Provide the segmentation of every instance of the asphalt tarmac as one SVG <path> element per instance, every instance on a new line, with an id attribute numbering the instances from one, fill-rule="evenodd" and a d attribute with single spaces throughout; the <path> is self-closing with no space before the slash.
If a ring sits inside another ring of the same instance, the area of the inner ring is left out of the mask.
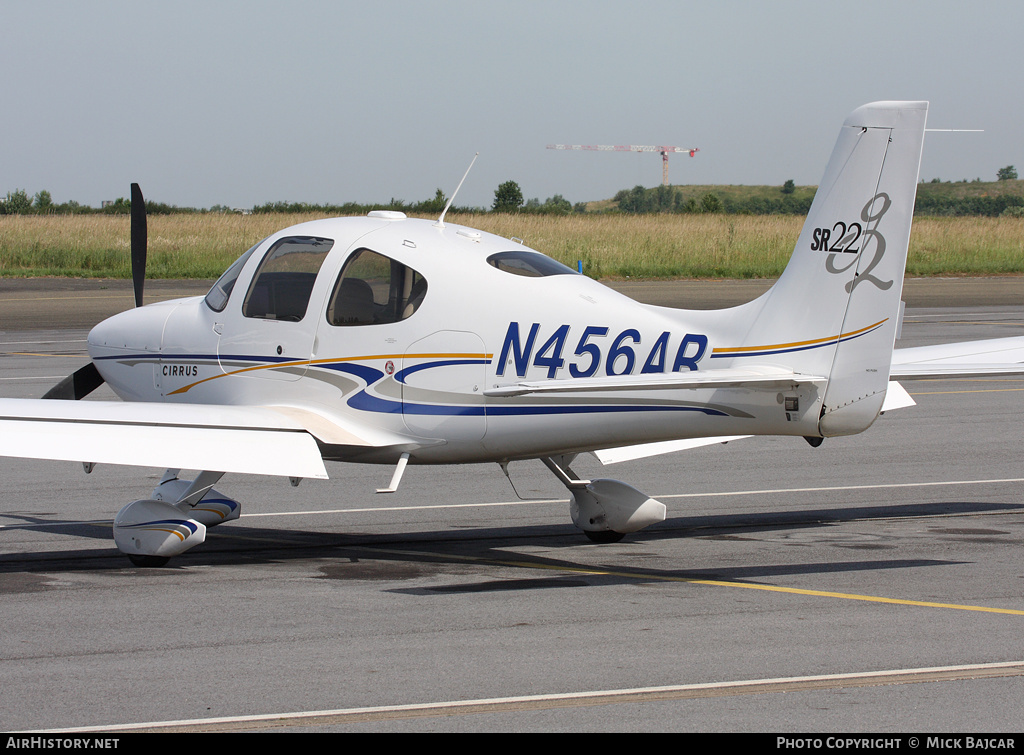
<path id="1" fill-rule="evenodd" d="M 147 496 L 162 471 L 100 466 L 89 475 L 72 463 L 0 459 L 0 731 L 54 730 L 443 731 L 931 733 L 1020 732 L 1024 673 L 1024 470 L 1020 467 L 1022 378 L 906 382 L 918 406 L 889 413 L 863 435 L 829 440 L 815 450 L 799 439 L 758 438 L 606 467 L 585 455 L 573 467 L 583 476 L 619 478 L 666 503 L 668 520 L 612 545 L 592 545 L 570 525 L 566 492 L 539 461 L 511 465 L 513 488 L 495 465 L 409 469 L 397 494 L 374 495 L 391 477 L 388 467 L 329 464 L 332 480 L 290 485 L 275 478 L 228 476 L 217 487 L 243 503 L 243 518 L 210 531 L 207 542 L 160 569 L 135 569 L 113 548 L 109 522 L 124 503 Z M 83 363 L 85 330 L 104 313 L 131 307 L 130 293 L 116 285 L 1 281 L 0 286 L 0 396 L 37 396 Z M 902 346 L 1024 334 L 1024 278 L 1000 279 L 917 283 L 909 280 Z M 715 294 L 723 305 L 752 297 L 754 283 L 623 284 L 624 290 L 648 301 L 694 307 Z M 206 285 L 148 282 L 150 298 L 205 291 Z"/>

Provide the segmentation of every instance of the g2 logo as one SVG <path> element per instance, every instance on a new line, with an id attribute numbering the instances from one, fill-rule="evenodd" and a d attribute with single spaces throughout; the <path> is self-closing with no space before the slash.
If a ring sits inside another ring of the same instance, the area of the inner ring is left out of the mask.
<path id="1" fill-rule="evenodd" d="M 869 281 L 881 290 L 888 290 L 893 284 L 894 280 L 882 281 L 871 273 L 883 259 L 886 249 L 886 241 L 882 233 L 877 230 L 878 222 L 891 207 L 892 201 L 886 193 L 880 192 L 867 202 L 860 213 L 860 218 L 864 225 L 859 222 L 846 223 L 838 220 L 832 228 L 815 228 L 812 235 L 811 251 L 822 251 L 828 253 L 825 262 L 826 271 L 835 274 L 842 274 L 858 263 L 859 258 L 854 256 L 849 263 L 841 267 L 836 264 L 837 255 L 847 253 L 856 255 L 866 248 L 871 239 L 875 242 L 874 254 L 866 267 L 844 286 L 849 294 L 860 282 Z M 829 242 L 833 238 L 837 239 L 830 246 Z M 874 228 L 870 227 L 871 222 L 875 224 Z"/>
<path id="2" fill-rule="evenodd" d="M 893 284 L 894 280 L 882 281 L 870 273 L 881 262 L 886 250 L 886 241 L 883 235 L 877 230 L 878 222 L 888 210 L 892 203 L 888 195 L 883 192 L 875 195 L 864 207 L 861 212 L 861 218 L 865 224 L 875 223 L 875 228 L 864 231 L 865 247 L 870 239 L 874 239 L 876 243 L 874 255 L 866 268 L 858 272 L 857 276 L 846 284 L 845 288 L 848 293 L 853 291 L 861 282 L 868 281 L 881 290 L 888 290 Z M 872 214 L 872 210 L 878 200 L 882 201 L 879 209 Z M 826 268 L 830 260 L 826 259 Z"/>

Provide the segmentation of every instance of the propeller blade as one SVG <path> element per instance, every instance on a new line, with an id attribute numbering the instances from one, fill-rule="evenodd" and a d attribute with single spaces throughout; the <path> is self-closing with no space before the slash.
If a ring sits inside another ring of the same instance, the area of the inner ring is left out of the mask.
<path id="1" fill-rule="evenodd" d="M 92 362 L 86 365 L 64 379 L 45 394 L 42 398 L 49 399 L 78 400 L 86 396 L 104 383 L 104 380 Z"/>
<path id="2" fill-rule="evenodd" d="M 147 254 L 147 235 L 146 212 L 145 204 L 141 190 L 137 183 L 131 183 L 131 260 L 133 284 L 136 308 L 142 306 Z"/>

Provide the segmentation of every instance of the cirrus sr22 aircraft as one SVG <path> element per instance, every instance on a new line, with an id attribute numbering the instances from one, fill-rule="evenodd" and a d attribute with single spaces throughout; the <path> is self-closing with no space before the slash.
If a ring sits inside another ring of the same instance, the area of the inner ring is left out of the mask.
<path id="1" fill-rule="evenodd" d="M 752 435 L 804 436 L 815 447 L 828 437 L 862 433 L 885 410 L 914 403 L 893 378 L 1022 371 L 1024 338 L 893 351 L 901 312 L 901 294 L 927 114 L 927 102 L 878 102 L 858 108 L 846 119 L 790 261 L 777 283 L 758 300 L 715 312 L 644 306 L 516 242 L 452 224 L 377 211 L 365 217 L 317 220 L 287 228 L 254 245 L 229 268 L 206 296 L 141 306 L 99 323 L 87 337 L 91 363 L 48 392 L 46 400 L 0 399 L 0 455 L 169 468 L 150 498 L 127 504 L 113 522 L 115 544 L 137 565 L 156 565 L 204 541 L 207 527 L 238 518 L 240 505 L 212 488 L 225 472 L 326 478 L 325 461 L 394 465 L 389 491 L 396 489 L 407 464 L 454 464 L 541 459 L 571 492 L 571 519 L 592 540 L 608 542 L 665 519 L 666 506 L 619 480 L 580 480 L 569 467 L 574 455 L 594 451 L 603 461 L 655 454 Z M 144 264 L 144 203 L 133 186 L 133 255 L 137 274 Z M 73 401 L 82 397 L 104 381 L 123 401 Z M 178 469 L 201 470 L 194 480 L 178 479 Z"/>

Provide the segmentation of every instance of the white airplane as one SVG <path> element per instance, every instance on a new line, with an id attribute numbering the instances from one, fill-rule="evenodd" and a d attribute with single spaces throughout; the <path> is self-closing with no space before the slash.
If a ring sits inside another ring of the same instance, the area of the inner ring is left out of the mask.
<path id="1" fill-rule="evenodd" d="M 369 462 L 396 466 L 387 492 L 397 489 L 406 464 L 452 464 L 541 459 L 571 492 L 571 520 L 594 541 L 609 542 L 666 518 L 666 506 L 620 481 L 580 479 L 569 466 L 576 454 L 593 451 L 606 463 L 754 435 L 804 436 L 815 447 L 825 438 L 863 432 L 883 411 L 914 403 L 892 377 L 1021 372 L 1024 338 L 893 351 L 902 312 L 900 300 L 927 113 L 927 102 L 878 102 L 856 109 L 845 121 L 789 265 L 774 287 L 753 302 L 720 311 L 692 311 L 642 305 L 514 241 L 451 224 L 377 211 L 365 217 L 311 221 L 282 230 L 253 246 L 226 271 L 206 296 L 140 306 L 99 323 L 87 337 L 91 362 L 39 400 L 0 399 L 0 455 L 25 457 L 169 468 L 150 498 L 125 505 L 112 525 L 116 544 L 137 565 L 156 565 L 204 541 L 207 527 L 239 517 L 239 504 L 211 488 L 225 472 L 325 479 L 325 461 Z M 133 186 L 133 253 L 137 273 L 144 266 L 144 203 Z M 81 398 L 104 381 L 123 401 L 51 400 Z M 194 480 L 178 479 L 178 469 L 201 470 Z M 141 304 L 141 278 L 136 279 L 137 304 Z"/>

